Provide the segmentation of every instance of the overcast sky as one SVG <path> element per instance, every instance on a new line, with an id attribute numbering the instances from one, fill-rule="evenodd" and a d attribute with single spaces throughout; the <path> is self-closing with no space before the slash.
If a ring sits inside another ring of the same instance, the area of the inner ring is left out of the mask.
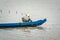
<path id="1" fill-rule="evenodd" d="M 0 20 L 1 24 L 3 22 L 17 22 L 21 21 L 21 13 L 29 13 L 31 16 L 32 20 L 38 20 L 42 18 L 47 18 L 48 21 L 46 22 L 50 24 L 50 23 L 54 24 L 52 23 L 59 23 L 60 18 L 59 20 L 60 14 L 60 0 L 0 0 Z M 1 11 L 2 9 L 2 13 Z M 10 11 L 10 12 L 9 13 L 9 11 Z M 17 12 L 16 13 L 16 11 L 17 11 Z"/>

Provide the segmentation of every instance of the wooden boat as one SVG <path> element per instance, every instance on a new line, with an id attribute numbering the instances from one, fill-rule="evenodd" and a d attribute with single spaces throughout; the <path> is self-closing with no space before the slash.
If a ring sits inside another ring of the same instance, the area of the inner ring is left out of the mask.
<path id="1" fill-rule="evenodd" d="M 12 23 L 0 23 L 0 28 L 4 28 L 15 27 L 24 27 L 33 26 L 37 26 L 41 25 L 46 22 L 46 18 L 43 18 L 45 19 L 35 21 L 29 22 L 24 22 Z"/>

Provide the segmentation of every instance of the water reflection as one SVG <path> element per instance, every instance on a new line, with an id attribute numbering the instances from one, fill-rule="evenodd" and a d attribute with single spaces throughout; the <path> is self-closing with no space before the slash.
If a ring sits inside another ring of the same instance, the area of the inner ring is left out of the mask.
<path id="1" fill-rule="evenodd" d="M 30 32 L 32 30 L 46 30 L 42 27 L 24 27 L 19 29 L 23 30 L 22 31 L 26 32 Z"/>
<path id="2" fill-rule="evenodd" d="M 32 30 L 45 30 L 45 28 L 41 26 L 37 27 L 23 27 L 11 28 L 2 28 L 0 29 L 12 31 L 13 30 L 19 30 L 25 32 L 30 32 Z"/>

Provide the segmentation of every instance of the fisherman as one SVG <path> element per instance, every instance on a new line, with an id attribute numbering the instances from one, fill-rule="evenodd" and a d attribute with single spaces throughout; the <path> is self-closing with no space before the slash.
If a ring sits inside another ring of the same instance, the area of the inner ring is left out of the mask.
<path id="1" fill-rule="evenodd" d="M 23 16 L 22 19 L 23 22 L 32 22 L 31 18 L 30 20 L 30 15 L 28 14 L 24 14 L 26 15 L 21 15 Z"/>

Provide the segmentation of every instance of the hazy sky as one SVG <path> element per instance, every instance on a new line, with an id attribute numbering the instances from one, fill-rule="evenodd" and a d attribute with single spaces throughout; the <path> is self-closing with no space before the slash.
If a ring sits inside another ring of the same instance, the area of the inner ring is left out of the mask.
<path id="1" fill-rule="evenodd" d="M 52 23 L 59 23 L 60 18 L 59 20 L 60 14 L 60 0 L 0 0 L 0 22 L 16 22 L 21 21 L 21 13 L 29 13 L 31 16 L 32 20 L 38 20 L 42 18 L 47 18 L 48 21 L 46 22 L 50 24 L 50 23 L 54 24 Z M 17 15 L 16 13 L 17 10 Z M 2 13 L 1 11 L 2 9 Z M 10 10 L 10 14 L 9 12 Z"/>

